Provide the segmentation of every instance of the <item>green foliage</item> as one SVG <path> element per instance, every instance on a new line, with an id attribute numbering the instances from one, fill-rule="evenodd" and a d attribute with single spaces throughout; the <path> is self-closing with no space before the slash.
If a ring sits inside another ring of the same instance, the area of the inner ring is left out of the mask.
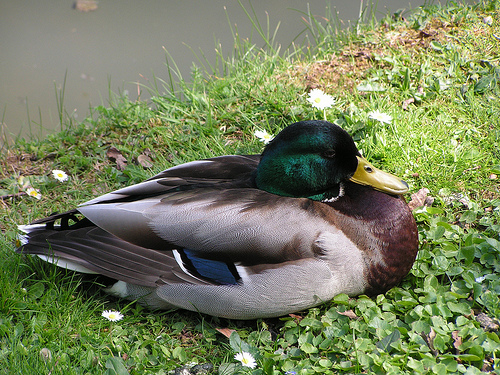
<path id="1" fill-rule="evenodd" d="M 400 14 L 385 17 L 377 29 L 360 23 L 354 33 L 337 30 L 332 14 L 325 22 L 308 14 L 304 15 L 311 39 L 281 55 L 271 35 L 253 20 L 253 25 L 267 41 L 262 49 L 235 34 L 235 50 L 231 56 L 219 56 L 214 64 L 199 58 L 202 68 L 194 68 L 190 82 L 175 78 L 175 63 L 169 63 L 169 78 L 148 88 L 154 96 L 149 103 L 118 96 L 111 98 L 109 107 L 95 107 L 92 116 L 78 124 L 72 123 L 43 140 L 20 140 L 0 158 L 0 195 L 13 197 L 3 200 L 0 245 L 0 373 L 25 374 L 166 374 L 178 367 L 211 362 L 220 374 L 246 373 L 261 374 L 367 373 L 380 374 L 453 374 L 500 373 L 500 340 L 495 326 L 500 318 L 500 194 L 498 190 L 500 126 L 498 42 L 500 20 L 497 0 L 474 6 L 455 5 L 424 7 L 403 19 Z M 107 191 L 138 182 L 170 166 L 215 155 L 259 153 L 263 146 L 252 134 L 258 129 L 274 134 L 291 122 L 317 117 L 305 99 L 309 87 L 302 81 L 289 78 L 297 63 L 312 64 L 329 59 L 342 48 L 364 48 L 375 43 L 381 47 L 373 52 L 370 67 L 356 76 L 356 90 L 331 92 L 337 102 L 325 115 L 349 131 L 366 157 L 381 167 L 408 180 L 412 194 L 425 187 L 435 199 L 432 206 L 415 209 L 421 247 L 414 266 L 402 284 L 382 296 L 350 298 L 344 294 L 319 307 L 287 317 L 246 322 L 233 322 L 183 311 L 155 312 L 105 296 L 100 290 L 101 280 L 66 272 L 34 258 L 23 258 L 12 253 L 18 225 L 57 211 L 63 211 Z M 445 37 L 433 39 L 425 48 L 394 45 L 376 35 L 395 36 L 437 24 L 447 26 Z M 242 351 L 250 353 L 258 363 L 255 369 L 242 366 L 233 357 Z M 126 317 L 112 324 L 100 316 L 103 309 L 119 309 Z M 112 145 L 128 162 L 121 169 L 107 154 Z M 374 109 L 390 115 L 393 120 L 385 124 L 368 116 Z M 63 183 L 52 178 L 51 169 L 63 169 L 70 177 Z M 22 195 L 29 186 L 40 189 L 41 200 Z M 235 330 L 228 339 L 215 329 L 228 327 Z M 140 164 L 142 154 L 151 158 L 152 166 Z M 489 317 L 489 326 L 479 317 Z"/>

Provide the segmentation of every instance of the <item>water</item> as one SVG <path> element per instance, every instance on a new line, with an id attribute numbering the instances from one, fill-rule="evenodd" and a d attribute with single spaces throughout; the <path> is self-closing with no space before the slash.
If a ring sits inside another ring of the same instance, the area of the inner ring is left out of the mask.
<path id="1" fill-rule="evenodd" d="M 0 71 L 0 119 L 3 133 L 12 138 L 19 134 L 39 136 L 60 128 L 56 89 L 60 92 L 64 86 L 63 104 L 67 112 L 79 122 L 88 115 L 90 106 L 107 105 L 110 90 L 116 92 L 127 90 L 133 100 L 141 89 L 143 99 L 146 95 L 145 90 L 138 87 L 138 83 L 149 85 L 155 76 L 167 81 L 166 48 L 187 80 L 195 57 L 190 49 L 198 53 L 201 49 L 208 61 L 215 61 L 215 46 L 220 42 L 227 54 L 231 50 L 233 39 L 228 21 L 237 28 L 242 37 L 251 37 L 251 23 L 236 0 L 186 0 L 182 1 L 154 0 L 143 1 L 131 0 L 100 0 L 97 11 L 85 13 L 74 10 L 72 0 L 23 0 L 19 1 L 3 1 L 0 6 L 0 49 L 2 56 Z M 301 19 L 308 6 L 303 0 L 253 0 L 252 5 L 262 25 L 266 28 L 266 11 L 269 16 L 271 30 L 275 29 L 279 21 L 278 41 L 285 48 L 305 27 Z M 309 6 L 312 13 L 323 16 L 327 2 L 337 9 L 341 20 L 356 20 L 359 12 L 359 1 L 326 0 L 310 0 Z M 423 1 L 381 0 L 377 4 L 381 15 L 402 8 L 408 9 L 423 5 Z M 245 1 L 244 6 L 250 11 L 250 4 Z"/>

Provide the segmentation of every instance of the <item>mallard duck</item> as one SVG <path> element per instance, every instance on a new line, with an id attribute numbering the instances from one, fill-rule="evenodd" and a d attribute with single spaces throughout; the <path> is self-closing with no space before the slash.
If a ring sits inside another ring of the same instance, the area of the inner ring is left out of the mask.
<path id="1" fill-rule="evenodd" d="M 84 203 L 74 210 L 42 219 L 20 228 L 24 233 L 18 252 L 37 255 L 45 260 L 75 271 L 101 274 L 118 281 L 106 290 L 117 296 L 138 301 L 154 309 L 180 308 L 232 319 L 249 319 L 280 316 L 319 305 L 344 292 L 351 296 L 383 293 L 401 281 L 411 268 L 418 250 L 416 222 L 401 195 L 407 192 L 409 186 L 399 178 L 375 168 L 361 156 L 351 136 L 337 125 L 324 121 L 301 121 L 286 127 L 265 148 L 261 155 L 231 155 L 190 162 L 170 168 L 144 182 L 109 193 Z"/>

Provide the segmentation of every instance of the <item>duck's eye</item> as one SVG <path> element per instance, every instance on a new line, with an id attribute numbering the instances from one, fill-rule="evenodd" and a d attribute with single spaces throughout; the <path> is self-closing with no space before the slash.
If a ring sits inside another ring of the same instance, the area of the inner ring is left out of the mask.
<path id="1" fill-rule="evenodd" d="M 324 151 L 322 155 L 323 157 L 331 159 L 331 158 L 335 158 L 336 155 L 335 150 L 326 150 L 328 151 Z"/>
<path id="2" fill-rule="evenodd" d="M 373 172 L 373 168 L 369 166 L 364 166 L 364 168 L 367 173 L 371 173 Z"/>

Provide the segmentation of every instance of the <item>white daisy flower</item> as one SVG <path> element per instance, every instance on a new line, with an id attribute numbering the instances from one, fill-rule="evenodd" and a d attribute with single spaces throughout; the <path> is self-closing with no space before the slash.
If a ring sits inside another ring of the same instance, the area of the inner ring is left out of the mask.
<path id="1" fill-rule="evenodd" d="M 105 310 L 107 311 L 103 311 L 102 316 L 113 322 L 119 321 L 119 320 L 123 319 L 124 315 L 117 311 L 111 310 Z"/>
<path id="2" fill-rule="evenodd" d="M 28 187 L 26 190 L 26 192 L 28 195 L 37 199 L 40 200 L 42 196 L 41 196 L 38 189 L 35 189 L 31 187 Z"/>
<path id="3" fill-rule="evenodd" d="M 58 180 L 58 181 L 63 182 L 67 180 L 68 180 L 68 176 L 64 171 L 60 170 L 52 170 L 53 177 Z"/>
<path id="4" fill-rule="evenodd" d="M 323 92 L 322 90 L 318 89 L 314 89 L 309 92 L 309 96 L 307 99 L 311 105 L 315 108 L 322 110 L 324 110 L 333 106 L 335 102 L 335 99 L 330 95 Z"/>
<path id="5" fill-rule="evenodd" d="M 267 144 L 275 137 L 266 132 L 268 131 L 266 131 L 256 130 L 254 133 L 255 136 L 260 140 L 266 144 Z"/>
<path id="6" fill-rule="evenodd" d="M 234 358 L 239 361 L 240 361 L 243 366 L 252 368 L 252 369 L 256 367 L 256 362 L 254 358 L 250 353 L 246 352 L 239 352 L 241 353 L 237 353 Z"/>
<path id="7" fill-rule="evenodd" d="M 393 120 L 392 116 L 389 115 L 385 113 L 376 110 L 368 113 L 368 117 L 374 120 L 378 121 L 382 123 L 390 124 L 392 121 Z"/>

